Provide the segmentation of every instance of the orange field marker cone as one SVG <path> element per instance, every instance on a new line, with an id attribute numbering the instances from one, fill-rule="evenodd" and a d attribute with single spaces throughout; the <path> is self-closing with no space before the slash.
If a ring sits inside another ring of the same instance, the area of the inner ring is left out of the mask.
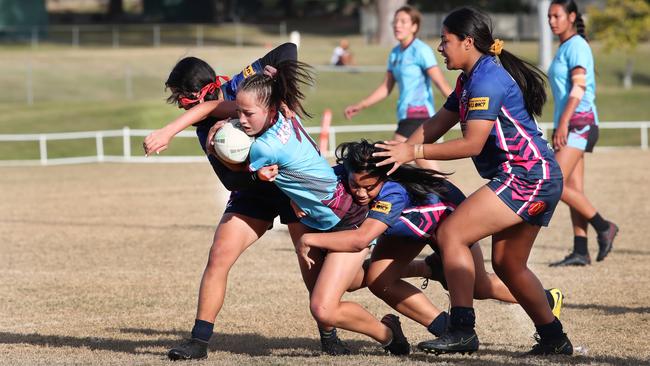
<path id="1" fill-rule="evenodd" d="M 319 145 L 321 155 L 328 155 L 329 139 L 330 127 L 332 119 L 332 111 L 328 108 L 324 110 L 322 119 L 321 124 L 321 130 L 319 139 L 320 144 Z"/>

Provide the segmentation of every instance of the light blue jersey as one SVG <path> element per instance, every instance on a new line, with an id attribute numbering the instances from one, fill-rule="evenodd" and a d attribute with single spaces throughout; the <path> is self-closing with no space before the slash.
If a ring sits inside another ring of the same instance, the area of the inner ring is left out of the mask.
<path id="1" fill-rule="evenodd" d="M 341 196 L 339 180 L 328 162 L 319 153 L 313 141 L 305 132 L 297 118 L 293 121 L 285 118 L 278 112 L 278 120 L 266 131 L 253 142 L 250 149 L 250 171 L 256 171 L 265 166 L 278 164 L 278 174 L 274 183 L 308 215 L 300 220 L 305 225 L 318 230 L 327 230 L 335 226 L 341 220 L 334 211 L 340 202 L 333 198 Z"/>
<path id="2" fill-rule="evenodd" d="M 397 83 L 400 93 L 397 108 L 397 117 L 398 121 L 406 119 L 425 119 L 435 114 L 433 94 L 431 86 L 431 80 L 427 74 L 427 70 L 437 65 L 433 50 L 426 44 L 419 39 L 415 38 L 411 44 L 403 50 L 400 44 L 393 48 L 389 56 L 387 72 L 391 72 Z"/>
<path id="3" fill-rule="evenodd" d="M 596 124 L 598 124 L 598 117 L 595 104 L 595 81 L 594 62 L 592 52 L 590 46 L 584 38 L 578 35 L 573 36 L 561 44 L 549 69 L 548 76 L 554 98 L 554 124 L 557 128 L 561 116 L 565 108 L 572 87 L 571 74 L 571 70 L 577 67 L 583 67 L 586 71 L 586 90 L 575 112 L 587 112 L 592 111 L 594 115 Z"/>

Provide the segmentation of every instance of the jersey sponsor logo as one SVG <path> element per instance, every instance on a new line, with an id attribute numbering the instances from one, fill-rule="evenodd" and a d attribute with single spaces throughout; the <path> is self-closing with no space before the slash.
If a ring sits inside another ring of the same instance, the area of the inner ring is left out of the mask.
<path id="1" fill-rule="evenodd" d="M 468 108 L 469 111 L 476 110 L 488 110 L 489 104 L 489 97 L 477 97 L 475 98 L 471 98 L 469 99 Z"/>
<path id="2" fill-rule="evenodd" d="M 247 78 L 257 73 L 255 71 L 252 66 L 252 65 L 247 65 L 243 72 L 245 78 Z"/>
<path id="3" fill-rule="evenodd" d="M 532 205 L 529 206 L 527 211 L 530 216 L 535 216 L 545 211 L 545 210 L 547 206 L 545 202 L 541 201 L 537 201 L 530 204 Z"/>
<path id="4" fill-rule="evenodd" d="M 392 204 L 390 202 L 384 201 L 375 201 L 370 210 L 378 212 L 385 214 L 388 214 L 392 208 Z"/>

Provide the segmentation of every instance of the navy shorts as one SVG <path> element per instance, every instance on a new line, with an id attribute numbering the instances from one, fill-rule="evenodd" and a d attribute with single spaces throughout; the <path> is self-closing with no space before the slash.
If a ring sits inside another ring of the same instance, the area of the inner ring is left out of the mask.
<path id="1" fill-rule="evenodd" d="M 548 226 L 556 206 L 560 199 L 563 187 L 563 179 L 555 179 L 526 180 L 512 175 L 500 174 L 490 181 L 487 185 L 500 199 L 527 223 L 539 226 Z"/>
<path id="2" fill-rule="evenodd" d="M 249 189 L 231 192 L 230 198 L 225 209 L 225 213 L 234 213 L 239 214 L 253 218 L 272 222 L 276 216 L 280 216 L 280 220 L 283 225 L 300 221 L 291 206 L 289 198 L 283 193 L 272 183 L 267 184 L 261 184 L 257 187 Z"/>
<path id="3" fill-rule="evenodd" d="M 407 138 L 411 136 L 419 126 L 423 124 L 427 119 L 420 119 L 408 118 L 399 121 L 395 133 Z"/>

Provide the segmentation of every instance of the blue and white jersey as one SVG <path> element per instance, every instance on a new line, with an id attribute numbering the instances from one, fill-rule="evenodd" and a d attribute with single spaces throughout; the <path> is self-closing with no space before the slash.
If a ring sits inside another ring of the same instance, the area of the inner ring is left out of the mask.
<path id="1" fill-rule="evenodd" d="M 392 49 L 388 59 L 388 66 L 387 71 L 391 72 L 398 86 L 400 93 L 397 106 L 397 117 L 398 121 L 406 119 L 427 119 L 435 113 L 433 94 L 431 86 L 431 80 L 427 74 L 427 70 L 438 65 L 432 49 L 426 44 L 416 37 L 410 45 L 403 49 L 398 45 Z"/>
<path id="2" fill-rule="evenodd" d="M 330 165 L 319 153 L 313 140 L 307 135 L 298 119 L 290 120 L 278 113 L 278 118 L 274 124 L 254 141 L 250 149 L 250 171 L 256 171 L 265 166 L 277 164 L 279 169 L 274 183 L 308 215 L 300 221 L 311 228 L 322 230 L 327 230 L 335 226 L 342 219 L 340 213 L 348 210 L 352 199 L 341 199 L 349 196 Z"/>
<path id="3" fill-rule="evenodd" d="M 484 55 L 477 61 L 469 75 L 462 74 L 458 77 L 455 92 L 450 95 L 444 106 L 447 110 L 460 113 L 461 130 L 465 133 L 468 121 L 475 120 L 496 121 L 480 154 L 472 158 L 479 173 L 483 178 L 491 179 L 500 174 L 504 174 L 512 179 L 516 177 L 528 180 L 549 179 L 562 179 L 562 174 L 554 156 L 554 152 L 544 138 L 536 122 L 526 109 L 522 92 L 515 81 L 494 56 Z"/>
<path id="4" fill-rule="evenodd" d="M 448 191 L 443 197 L 432 193 L 428 194 L 426 201 L 417 203 L 413 201 L 405 188 L 397 182 L 387 181 L 382 187 L 379 193 L 372 203 L 367 217 L 378 220 L 388 225 L 388 229 L 382 234 L 388 236 L 395 236 L 409 238 L 419 241 L 431 242 L 431 237 L 435 238 L 435 232 L 440 223 L 453 212 L 456 208 L 465 198 L 462 192 L 450 182 L 446 182 Z"/>
<path id="5" fill-rule="evenodd" d="M 554 124 L 557 128 L 561 116 L 568 101 L 570 92 L 572 88 L 571 71 L 577 67 L 581 67 L 585 69 L 586 75 L 586 90 L 575 112 L 587 112 L 592 111 L 594 115 L 595 123 L 598 124 L 598 117 L 595 104 L 595 83 L 594 60 L 590 46 L 584 38 L 578 35 L 574 35 L 563 43 L 560 46 L 548 71 L 548 76 L 551 88 L 554 98 Z"/>

